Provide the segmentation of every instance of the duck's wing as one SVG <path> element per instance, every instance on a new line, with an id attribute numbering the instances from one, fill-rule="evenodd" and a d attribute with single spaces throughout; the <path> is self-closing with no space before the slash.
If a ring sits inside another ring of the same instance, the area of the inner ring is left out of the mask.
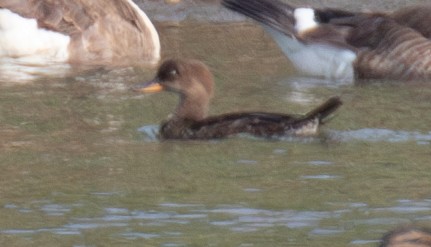
<path id="1" fill-rule="evenodd" d="M 147 61 L 151 63 L 158 62 L 160 55 L 160 47 L 159 38 L 154 26 L 144 12 L 131 0 L 96 0 L 92 1 L 80 0 L 0 0 L 0 8 L 8 9 L 24 17 L 36 19 L 39 27 L 52 31 L 64 34 L 72 38 L 69 48 L 71 62 L 79 62 L 103 64 L 116 64 L 129 63 L 133 61 Z"/>
<path id="2" fill-rule="evenodd" d="M 241 133 L 246 133 L 260 137 L 270 137 L 284 133 L 284 125 L 289 124 L 291 125 L 302 116 L 297 116 L 260 112 L 241 112 L 239 113 L 232 113 L 209 117 L 200 121 L 186 120 L 188 119 L 169 120 L 161 124 L 160 130 L 159 132 L 161 139 L 183 139 L 181 140 L 198 139 L 204 140 L 213 139 L 217 139 L 229 137 Z"/>
<path id="3" fill-rule="evenodd" d="M 242 133 L 260 137 L 266 137 L 279 136 L 285 134 L 286 130 L 293 126 L 297 120 L 302 116 L 261 112 L 242 112 L 240 113 L 231 113 L 210 117 L 201 121 L 195 122 L 190 126 L 190 130 L 196 139 L 210 139 L 227 137 Z"/>
<path id="4" fill-rule="evenodd" d="M 333 97 L 305 115 L 295 115 L 274 113 L 262 112 L 248 112 L 232 113 L 209 117 L 200 121 L 189 121 L 185 120 L 177 121 L 169 121 L 162 125 L 160 132 L 162 139 L 214 139 L 227 137 L 243 133 L 259 137 L 265 137 L 267 138 L 294 135 L 292 136 L 308 136 L 317 134 L 319 125 L 333 113 L 342 103 L 338 97 Z"/>

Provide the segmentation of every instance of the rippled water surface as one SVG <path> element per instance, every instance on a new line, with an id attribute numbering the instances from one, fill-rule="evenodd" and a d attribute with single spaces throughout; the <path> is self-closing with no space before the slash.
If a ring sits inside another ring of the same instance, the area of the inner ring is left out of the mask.
<path id="1" fill-rule="evenodd" d="M 191 57 L 203 60 L 213 69 L 216 81 L 216 92 L 211 110 L 212 114 L 243 110 L 253 110 L 303 113 L 333 95 L 340 95 L 345 103 L 336 116 L 324 127 L 322 135 L 315 138 L 274 140 L 270 141 L 242 136 L 221 141 L 161 142 L 156 139 L 157 125 L 175 106 L 177 99 L 173 94 L 139 95 L 127 90 L 132 84 L 151 78 L 155 71 L 151 68 L 72 68 L 56 65 L 40 68 L 22 66 L 17 62 L 3 61 L 0 69 L 7 68 L 0 78 L 0 246 L 325 246 L 377 246 L 382 233 L 401 225 L 412 224 L 431 227 L 431 82 L 402 82 L 380 81 L 339 84 L 304 77 L 296 73 L 284 56 L 258 26 L 236 17 L 227 22 L 194 19 L 166 20 L 159 16 L 157 26 L 162 39 L 163 57 Z M 213 6 L 209 9 L 218 14 L 219 8 Z"/>

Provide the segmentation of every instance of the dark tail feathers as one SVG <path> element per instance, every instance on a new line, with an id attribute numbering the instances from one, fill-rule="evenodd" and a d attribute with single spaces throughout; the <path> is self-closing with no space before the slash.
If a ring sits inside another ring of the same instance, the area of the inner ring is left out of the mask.
<path id="1" fill-rule="evenodd" d="M 306 119 L 310 119 L 319 118 L 319 123 L 324 123 L 326 118 L 329 116 L 339 108 L 342 104 L 341 100 L 338 96 L 334 96 L 330 98 L 325 102 L 311 111 L 306 114 L 304 118 Z"/>
<path id="2" fill-rule="evenodd" d="M 292 35 L 294 32 L 294 22 L 293 11 L 295 8 L 279 0 L 222 0 L 222 5 L 227 8 L 236 12 L 240 13 L 253 19 L 263 24 L 271 27 L 275 29 L 288 35 Z"/>

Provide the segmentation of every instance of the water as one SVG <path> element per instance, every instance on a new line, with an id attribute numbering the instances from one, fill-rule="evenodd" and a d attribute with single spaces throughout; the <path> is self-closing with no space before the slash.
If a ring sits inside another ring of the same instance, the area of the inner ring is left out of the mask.
<path id="1" fill-rule="evenodd" d="M 383 233 L 400 225 L 411 224 L 431 227 L 430 130 L 431 85 L 427 82 L 406 83 L 381 81 L 334 85 L 330 82 L 307 78 L 297 74 L 283 55 L 261 29 L 250 22 L 211 22 L 189 18 L 174 24 L 161 20 L 156 24 L 161 34 L 164 57 L 178 56 L 202 59 L 212 68 L 216 79 L 216 91 L 211 110 L 212 114 L 242 110 L 255 110 L 303 113 L 332 95 L 340 95 L 344 102 L 338 113 L 324 128 L 321 137 L 307 139 L 265 140 L 243 136 L 219 141 L 161 142 L 156 139 L 157 124 L 170 113 L 177 101 L 176 96 L 168 93 L 152 95 L 138 95 L 128 90 L 134 83 L 152 78 L 154 71 L 150 68 L 55 68 L 56 73 L 46 73 L 51 67 L 42 69 L 21 67 L 17 72 L 31 71 L 32 78 L 2 74 L 0 88 L 0 246 L 7 246 L 199 246 L 376 246 Z M 4 67 L 18 65 L 4 63 Z"/>
<path id="2" fill-rule="evenodd" d="M 50 204 L 44 204 L 40 202 L 32 202 L 33 209 L 23 209 L 16 205 L 6 204 L 5 208 L 24 214 L 28 214 L 38 211 L 48 218 L 64 217 L 68 219 L 61 225 L 35 229 L 5 229 L 0 231 L 3 234 L 20 237 L 30 237 L 43 233 L 62 236 L 77 236 L 84 235 L 89 231 L 101 231 L 108 229 L 113 232 L 111 237 L 126 240 L 146 240 L 163 241 L 169 239 L 176 244 L 186 244 L 181 240 L 194 233 L 188 231 L 196 231 L 195 227 L 199 226 L 202 232 L 227 230 L 233 234 L 241 234 L 245 235 L 253 233 L 259 234 L 263 231 L 272 231 L 277 228 L 285 229 L 289 231 L 299 231 L 307 228 L 309 238 L 323 238 L 327 236 L 340 236 L 349 231 L 353 227 L 368 227 L 400 224 L 408 222 L 408 217 L 392 216 L 360 220 L 352 220 L 347 217 L 357 214 L 377 213 L 397 213 L 402 216 L 414 213 L 421 215 L 429 214 L 431 210 L 431 200 L 419 202 L 407 200 L 401 200 L 397 202 L 397 206 L 384 208 L 372 208 L 364 203 L 351 203 L 340 205 L 342 209 L 325 211 L 289 210 L 275 210 L 248 208 L 241 205 L 217 205 L 210 208 L 202 204 L 186 204 L 166 203 L 155 205 L 152 209 L 100 208 L 97 216 L 93 217 L 84 216 L 78 217 L 68 217 L 72 210 L 84 210 L 89 205 L 81 204 L 66 205 Z M 364 241 L 377 242 L 372 240 L 356 239 L 351 241 L 357 245 L 362 245 Z M 414 220 L 427 220 L 425 216 L 417 216 Z M 324 224 L 323 222 L 331 220 L 336 224 Z"/>

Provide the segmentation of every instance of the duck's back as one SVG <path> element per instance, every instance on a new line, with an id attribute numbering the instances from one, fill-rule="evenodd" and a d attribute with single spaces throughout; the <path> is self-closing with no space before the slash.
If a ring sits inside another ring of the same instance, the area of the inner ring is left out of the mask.
<path id="1" fill-rule="evenodd" d="M 270 138 L 274 138 L 290 136 L 313 136 L 318 134 L 319 126 L 334 112 L 340 107 L 342 103 L 339 97 L 331 97 L 325 102 L 304 115 L 295 115 L 274 113 L 262 112 L 250 112 L 230 113 L 212 117 L 209 117 L 199 121 L 186 119 L 177 119 L 173 118 L 163 123 L 160 128 L 160 137 L 163 139 L 215 139 L 228 137 L 243 133 L 258 137 Z"/>
<path id="2" fill-rule="evenodd" d="M 228 137 L 243 133 L 259 137 L 271 138 L 272 137 L 292 134 L 305 123 L 299 122 L 300 116 L 281 115 L 279 114 L 254 112 L 256 113 L 240 113 L 226 114 L 205 119 L 201 121 L 196 121 L 184 119 L 172 120 L 168 120 L 161 125 L 160 136 L 163 139 L 216 139 Z M 310 127 L 314 130 L 316 128 Z"/>

